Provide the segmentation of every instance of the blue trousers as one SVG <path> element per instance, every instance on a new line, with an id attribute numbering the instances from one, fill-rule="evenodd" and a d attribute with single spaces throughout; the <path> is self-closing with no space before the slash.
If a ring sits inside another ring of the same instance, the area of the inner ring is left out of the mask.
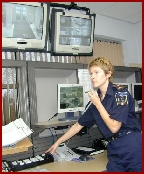
<path id="1" fill-rule="evenodd" d="M 126 135 L 115 140 L 110 141 L 107 146 L 108 155 L 106 156 L 108 157 L 107 172 L 138 172 L 142 171 L 142 134 L 139 132 L 133 132 L 131 133 Z"/>

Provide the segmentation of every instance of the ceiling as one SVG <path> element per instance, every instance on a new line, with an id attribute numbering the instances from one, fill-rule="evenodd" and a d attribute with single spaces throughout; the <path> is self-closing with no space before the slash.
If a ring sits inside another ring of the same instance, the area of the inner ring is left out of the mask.
<path id="1" fill-rule="evenodd" d="M 80 7 L 85 7 L 89 8 L 91 13 L 99 14 L 102 15 L 113 18 L 119 20 L 127 22 L 134 24 L 136 24 L 138 22 L 142 21 L 142 2 L 73 2 L 75 3 Z M 68 5 L 72 3 L 70 2 L 57 2 L 55 3 L 60 3 Z"/>

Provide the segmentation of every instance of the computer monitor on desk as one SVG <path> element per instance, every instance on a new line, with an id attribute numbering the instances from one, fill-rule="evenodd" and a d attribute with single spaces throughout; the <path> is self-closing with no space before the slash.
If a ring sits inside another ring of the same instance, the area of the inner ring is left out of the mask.
<path id="1" fill-rule="evenodd" d="M 58 119 L 59 121 L 74 120 L 78 120 L 79 116 L 74 116 L 74 114 L 75 112 L 84 111 L 85 108 L 84 103 L 84 86 L 79 84 L 58 84 L 58 93 L 57 91 L 58 97 L 58 103 L 57 107 L 58 109 L 58 113 L 65 113 L 65 118 L 62 118 Z"/>

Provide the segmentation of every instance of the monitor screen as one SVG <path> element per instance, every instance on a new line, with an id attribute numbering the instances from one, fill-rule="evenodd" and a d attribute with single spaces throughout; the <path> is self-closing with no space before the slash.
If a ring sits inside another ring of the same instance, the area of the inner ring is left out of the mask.
<path id="1" fill-rule="evenodd" d="M 131 84 L 129 83 L 118 83 L 114 82 L 116 83 L 112 83 L 116 85 L 122 86 L 128 90 L 130 94 L 132 93 L 131 88 Z"/>
<path id="2" fill-rule="evenodd" d="M 92 21 L 90 18 L 84 18 L 68 16 L 61 15 L 60 18 L 60 31 L 59 40 L 59 44 L 64 45 L 75 45 L 90 46 L 91 41 Z"/>
<path id="3" fill-rule="evenodd" d="M 84 111 L 85 108 L 84 103 L 84 86 L 79 84 L 58 84 L 58 113 L 75 112 L 80 111 Z"/>
<path id="4" fill-rule="evenodd" d="M 2 4 L 2 47 L 15 48 L 19 49 L 20 48 L 25 49 L 29 48 L 29 49 L 33 48 L 38 49 L 44 49 L 45 47 L 46 42 L 47 22 L 48 11 L 47 4 L 32 2 L 4 2 Z"/>
<path id="5" fill-rule="evenodd" d="M 55 55 L 82 55 L 93 55 L 93 48 L 94 36 L 95 16 L 93 15 L 75 14 L 63 12 L 55 11 L 57 10 L 52 10 L 51 17 L 51 42 L 52 54 Z"/>
<path id="6" fill-rule="evenodd" d="M 132 92 L 133 98 L 137 100 L 138 103 L 142 103 L 142 83 L 132 83 Z"/>

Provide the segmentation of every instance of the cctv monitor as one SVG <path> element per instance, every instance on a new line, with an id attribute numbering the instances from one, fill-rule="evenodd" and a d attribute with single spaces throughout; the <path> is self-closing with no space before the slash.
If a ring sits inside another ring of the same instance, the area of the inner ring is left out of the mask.
<path id="1" fill-rule="evenodd" d="M 46 48 L 48 30 L 49 12 L 49 4 L 47 3 L 33 2 L 2 2 L 2 47 L 4 51 L 4 49 L 33 50 L 45 50 Z"/>
<path id="2" fill-rule="evenodd" d="M 89 55 L 93 55 L 93 51 L 94 33 L 95 19 L 95 15 L 91 15 L 70 13 L 65 12 L 62 10 L 58 11 L 58 10 L 53 9 L 51 15 L 51 41 L 52 55 L 68 55 L 66 56 L 75 55 L 84 56 Z"/>

